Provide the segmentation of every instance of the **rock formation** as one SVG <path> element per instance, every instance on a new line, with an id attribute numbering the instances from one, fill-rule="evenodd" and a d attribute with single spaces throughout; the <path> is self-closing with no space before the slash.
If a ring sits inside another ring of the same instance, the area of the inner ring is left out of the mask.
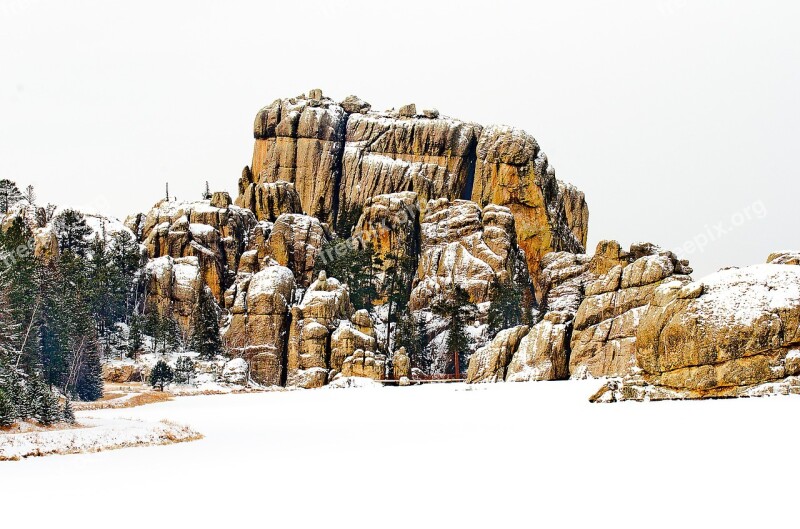
<path id="1" fill-rule="evenodd" d="M 289 328 L 289 314 L 295 291 L 295 280 L 291 270 L 283 266 L 275 265 L 268 267 L 238 282 L 231 311 L 232 315 L 229 327 L 225 335 L 228 346 L 234 354 L 240 355 L 250 363 L 250 375 L 257 382 L 264 385 L 282 385 L 285 381 L 287 358 L 287 344 Z"/>
<path id="2" fill-rule="evenodd" d="M 474 202 L 462 200 L 451 201 L 443 198 L 430 201 L 427 206 L 425 215 L 421 222 L 420 261 L 410 303 L 412 310 L 420 310 L 430 306 L 431 302 L 442 292 L 452 289 L 454 285 L 459 285 L 468 292 L 473 303 L 483 303 L 489 301 L 491 284 L 496 280 L 505 280 L 512 277 L 516 270 L 516 261 L 520 254 L 515 242 L 515 221 L 508 208 L 492 205 L 481 208 Z"/>
<path id="3" fill-rule="evenodd" d="M 192 317 L 199 302 L 201 290 L 205 288 L 199 263 L 197 257 L 191 257 L 173 258 L 169 256 L 164 256 L 150 260 L 145 267 L 145 273 L 148 294 L 146 298 L 145 312 L 155 311 L 163 317 L 170 317 L 178 323 L 183 331 L 188 333 L 192 327 Z"/>
<path id="4" fill-rule="evenodd" d="M 586 239 L 588 224 L 588 211 L 583 195 L 570 186 L 560 185 L 555 176 L 555 172 L 534 138 L 521 130 L 503 126 L 491 126 L 483 129 L 477 148 L 477 160 L 472 200 L 481 205 L 496 204 L 508 206 L 516 219 L 518 244 L 525 252 L 531 277 L 538 279 L 543 256 L 549 252 L 563 250 L 578 254 L 584 251 L 583 243 Z M 541 288 L 539 281 L 535 281 L 538 293 Z"/>
<path id="5" fill-rule="evenodd" d="M 230 205 L 230 197 L 225 193 L 214 194 L 212 199 L 193 202 L 160 201 L 148 213 L 131 216 L 126 221 L 126 225 L 146 248 L 147 256 L 151 259 L 167 256 L 174 258 L 196 257 L 202 270 L 203 280 L 217 300 L 221 302 L 223 293 L 231 281 L 238 267 L 238 261 L 244 249 L 249 231 L 256 225 L 255 217 L 251 211 Z"/>
<path id="6" fill-rule="evenodd" d="M 316 258 L 323 244 L 331 238 L 331 234 L 326 224 L 320 222 L 317 218 L 299 214 L 282 214 L 277 218 L 266 242 L 266 255 L 275 260 L 278 264 L 288 267 L 295 275 L 300 286 L 307 287 L 313 279 L 313 274 Z"/>
<path id="7" fill-rule="evenodd" d="M 772 393 L 800 392 L 800 347 L 800 267 L 783 264 L 767 264 L 721 271 L 689 284 L 669 282 L 658 288 L 636 331 L 637 345 L 636 360 L 642 371 L 640 379 L 632 378 L 623 382 L 624 390 L 615 388 L 620 394 L 615 396 L 609 387 L 604 398 L 628 398 L 635 399 L 731 397 Z"/>

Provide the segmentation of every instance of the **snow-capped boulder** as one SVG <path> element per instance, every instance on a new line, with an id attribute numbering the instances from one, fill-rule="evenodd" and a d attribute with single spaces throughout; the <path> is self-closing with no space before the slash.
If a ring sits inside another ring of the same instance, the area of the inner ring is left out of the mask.
<path id="1" fill-rule="evenodd" d="M 362 377 L 374 380 L 385 380 L 385 374 L 386 356 L 381 354 L 377 354 L 371 351 L 365 351 L 358 348 L 352 355 L 347 357 L 343 362 L 341 375 L 346 378 L 349 377 Z"/>
<path id="2" fill-rule="evenodd" d="M 671 281 L 658 288 L 653 300 L 642 316 L 636 332 L 637 344 L 636 361 L 643 371 L 644 379 L 650 384 L 679 391 L 688 397 L 714 397 L 743 395 L 754 386 L 800 375 L 800 266 L 766 264 L 721 271 L 687 285 Z"/>
<path id="3" fill-rule="evenodd" d="M 248 381 L 248 375 L 249 367 L 247 361 L 242 358 L 235 358 L 225 363 L 221 376 L 222 381 L 229 384 L 240 385 L 246 385 Z"/>

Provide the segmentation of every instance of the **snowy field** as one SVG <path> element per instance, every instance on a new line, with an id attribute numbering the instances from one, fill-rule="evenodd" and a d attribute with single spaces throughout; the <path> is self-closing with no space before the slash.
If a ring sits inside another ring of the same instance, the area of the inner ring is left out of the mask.
<path id="1" fill-rule="evenodd" d="M 800 472 L 800 458 L 793 457 L 800 444 L 800 397 L 786 397 L 696 402 L 589 404 L 587 398 L 599 385 L 597 381 L 472 386 L 448 385 L 401 388 L 324 389 L 288 392 L 187 397 L 137 408 L 83 412 L 103 419 L 132 418 L 154 421 L 166 419 L 189 425 L 206 437 L 195 442 L 0 463 L 0 501 L 4 508 L 4 527 L 36 521 L 38 525 L 101 527 L 577 527 L 744 527 L 795 526 L 796 480 Z M 41 487 L 48 482 L 55 487 L 42 507 Z"/>

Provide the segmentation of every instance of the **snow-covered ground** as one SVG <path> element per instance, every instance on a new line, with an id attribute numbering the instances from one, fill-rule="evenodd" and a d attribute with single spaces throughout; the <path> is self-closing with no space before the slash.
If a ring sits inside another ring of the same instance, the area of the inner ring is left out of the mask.
<path id="1" fill-rule="evenodd" d="M 721 401 L 591 404 L 586 399 L 599 385 L 598 380 L 545 383 L 332 389 L 188 397 L 137 408 L 84 412 L 105 419 L 129 417 L 152 421 L 166 419 L 189 425 L 206 437 L 196 442 L 0 463 L 0 496 L 10 527 L 35 518 L 38 526 L 60 526 L 72 518 L 86 527 L 334 527 L 748 527 L 793 526 L 800 461 L 792 455 L 800 443 L 800 399 L 794 396 Z M 42 509 L 41 490 L 47 486 L 54 488 Z"/>

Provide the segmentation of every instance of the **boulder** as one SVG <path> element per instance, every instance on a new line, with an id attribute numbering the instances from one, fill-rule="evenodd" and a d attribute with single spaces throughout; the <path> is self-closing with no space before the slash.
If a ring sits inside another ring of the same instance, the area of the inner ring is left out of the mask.
<path id="1" fill-rule="evenodd" d="M 385 369 L 386 359 L 385 355 L 373 353 L 372 351 L 366 351 L 359 349 L 354 352 L 352 356 L 348 356 L 344 361 L 341 374 L 344 377 L 362 377 L 374 380 L 385 380 Z"/>
<path id="2" fill-rule="evenodd" d="M 145 302 L 145 312 L 155 311 L 163 317 L 170 317 L 176 321 L 184 332 L 190 333 L 192 328 L 192 317 L 199 302 L 201 292 L 204 287 L 200 266 L 197 257 L 172 258 L 169 255 L 149 260 L 145 268 L 144 275 L 146 281 L 147 295 Z"/>
<path id="3" fill-rule="evenodd" d="M 411 362 L 404 346 L 395 352 L 392 358 L 392 378 L 401 382 L 404 380 L 408 381 L 411 377 Z"/>
<path id="4" fill-rule="evenodd" d="M 496 382 L 505 380 L 506 374 L 506 367 L 517 350 L 523 337 L 528 333 L 529 327 L 523 325 L 501 331 L 490 343 L 479 349 L 470 357 L 467 375 L 467 383 L 490 382 Z"/>
<path id="5" fill-rule="evenodd" d="M 238 385 L 246 385 L 248 381 L 249 367 L 247 362 L 242 358 L 234 358 L 224 364 L 221 376 L 222 381 L 229 384 Z"/>
<path id="6" fill-rule="evenodd" d="M 636 367 L 636 331 L 640 320 L 658 287 L 668 282 L 682 285 L 689 282 L 691 270 L 686 261 L 680 261 L 673 253 L 660 250 L 657 246 L 649 244 L 632 245 L 630 252 L 623 253 L 612 252 L 624 265 L 618 264 L 586 285 L 584 297 L 574 317 L 572 335 L 570 341 L 569 371 L 571 378 L 626 376 Z M 613 246 L 604 242 L 597 246 L 600 263 L 589 268 L 604 269 L 609 265 L 609 253 L 603 251 Z"/>
<path id="7" fill-rule="evenodd" d="M 676 282 L 664 283 L 656 292 L 653 300 L 643 314 L 636 330 L 637 347 L 636 360 L 645 382 L 656 387 L 668 389 L 688 398 L 740 396 L 752 391 L 756 386 L 787 380 L 800 374 L 800 267 L 781 264 L 767 264 L 721 271 L 704 278 L 696 284 L 682 285 Z"/>

